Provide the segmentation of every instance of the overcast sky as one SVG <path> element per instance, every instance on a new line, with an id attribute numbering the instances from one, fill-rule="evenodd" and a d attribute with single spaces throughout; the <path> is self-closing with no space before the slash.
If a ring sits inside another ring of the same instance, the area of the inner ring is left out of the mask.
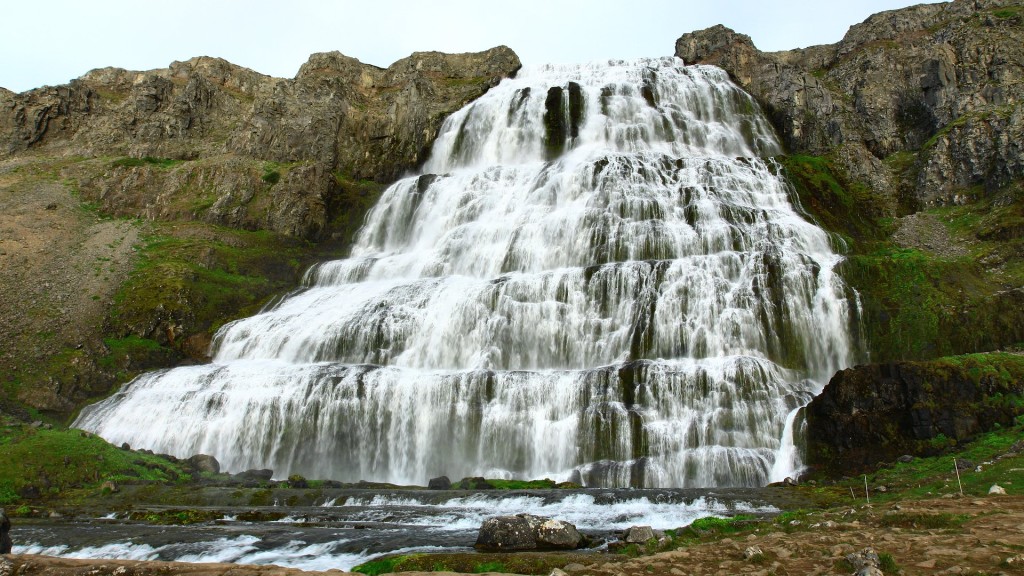
<path id="1" fill-rule="evenodd" d="M 780 50 L 839 41 L 850 25 L 860 22 L 873 13 L 920 3 L 902 0 L 822 0 L 812 3 L 801 0 L 521 0 L 510 2 L 467 0 L 154 0 L 44 0 L 5 3 L 0 41 L 0 86 L 18 92 L 44 85 L 64 84 L 94 68 L 113 66 L 136 70 L 168 67 L 171 62 L 203 55 L 220 57 L 264 74 L 292 78 L 310 53 L 336 50 L 382 68 L 414 51 L 467 52 L 504 44 L 515 50 L 525 64 L 564 63 L 673 54 L 675 40 L 683 33 L 721 23 L 750 36 L 761 50 Z"/>

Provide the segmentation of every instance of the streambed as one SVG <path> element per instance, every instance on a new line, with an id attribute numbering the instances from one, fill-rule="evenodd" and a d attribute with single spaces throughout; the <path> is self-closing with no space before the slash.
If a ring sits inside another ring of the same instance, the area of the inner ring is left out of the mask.
<path id="1" fill-rule="evenodd" d="M 702 516 L 726 516 L 740 514 L 770 515 L 796 504 L 794 493 L 783 489 L 611 489 L 484 491 L 373 490 L 357 489 L 322 490 L 318 506 L 189 507 L 220 519 L 189 525 L 158 525 L 129 519 L 139 515 L 124 511 L 105 514 L 82 514 L 61 518 L 17 520 L 11 535 L 15 541 L 14 552 L 64 557 L 267 564 L 311 570 L 348 569 L 375 557 L 396 552 L 472 552 L 480 524 L 486 517 L 524 512 L 567 520 L 598 543 L 595 554 L 620 531 L 632 525 L 649 525 L 657 529 L 679 528 Z M 133 512 L 172 510 L 166 506 L 134 507 Z M 241 521 L 238 516 L 280 517 L 270 521 Z"/>

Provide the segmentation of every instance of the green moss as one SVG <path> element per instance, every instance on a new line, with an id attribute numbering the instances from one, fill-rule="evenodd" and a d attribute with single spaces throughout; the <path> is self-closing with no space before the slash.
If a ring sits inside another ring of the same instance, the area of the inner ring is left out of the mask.
<path id="1" fill-rule="evenodd" d="M 126 157 L 115 160 L 111 162 L 111 166 L 120 167 L 131 167 L 154 166 L 159 168 L 166 169 L 173 167 L 181 163 L 183 161 L 172 159 L 147 156 L 142 158 Z"/>
<path id="2" fill-rule="evenodd" d="M 154 234 L 147 237 L 135 269 L 115 296 L 109 322 L 117 337 L 137 336 L 173 346 L 179 343 L 175 334 L 159 331 L 159 325 L 179 327 L 186 334 L 214 330 L 226 321 L 256 311 L 270 295 L 294 287 L 307 256 L 303 253 L 304 243 L 267 231 L 249 232 L 198 224 L 181 223 L 174 227 L 157 226 Z"/>
<path id="3" fill-rule="evenodd" d="M 173 482 L 188 477 L 179 466 L 155 456 L 124 451 L 111 445 L 97 436 L 76 430 L 50 430 L 25 426 L 0 427 L 0 501 L 7 504 L 19 501 L 18 493 L 27 486 L 34 486 L 45 497 L 58 496 L 70 489 L 84 489 L 98 491 L 100 484 L 111 479 L 120 483 Z"/>
<path id="4" fill-rule="evenodd" d="M 554 489 L 558 485 L 552 480 L 548 479 L 524 481 L 525 480 L 511 480 L 489 479 L 487 480 L 495 489 L 510 490 L 539 489 Z"/>
<path id="5" fill-rule="evenodd" d="M 1021 15 L 1024 9 L 1017 7 L 1009 7 L 993 11 L 992 14 L 996 17 L 1002 19 L 1009 19 L 1017 17 Z"/>
<path id="6" fill-rule="evenodd" d="M 280 181 L 281 175 L 278 164 L 269 162 L 264 164 L 263 169 L 263 173 L 261 177 L 262 181 L 272 186 Z"/>
<path id="7" fill-rule="evenodd" d="M 342 171 L 338 170 L 333 173 L 335 181 L 336 188 L 328 207 L 328 226 L 341 241 L 344 246 L 353 241 L 357 232 L 363 224 L 366 215 L 375 204 L 384 190 L 385 186 L 372 180 L 356 178 Z"/>
<path id="8" fill-rule="evenodd" d="M 950 444 L 938 455 L 915 458 L 908 462 L 896 462 L 882 466 L 868 476 L 872 502 L 928 498 L 946 494 L 958 494 L 961 485 L 966 496 L 984 496 L 993 484 L 1004 486 L 1013 494 L 1014 486 L 1024 485 L 1024 456 L 1006 457 L 1024 436 L 1024 418 L 1019 418 L 1017 423 L 1012 426 L 1000 427 L 959 444 Z M 864 481 L 862 475 L 856 478 L 840 480 L 832 488 L 837 503 L 849 503 L 851 488 L 859 502 L 864 502 Z M 981 472 L 971 469 L 960 471 L 959 483 L 953 467 L 955 459 L 967 460 L 981 465 Z M 919 525 L 936 522 L 949 525 L 948 518 L 918 520 Z M 881 485 L 887 486 L 887 492 L 880 492 L 872 488 Z M 908 517 L 902 517 L 891 522 L 903 522 Z M 963 519 L 953 518 L 958 524 Z"/>
<path id="9" fill-rule="evenodd" d="M 354 567 L 351 571 L 365 574 L 368 576 L 376 576 L 382 574 L 402 571 L 401 566 L 416 558 L 421 555 L 399 555 L 397 556 L 389 556 L 372 560 Z"/>
<path id="10" fill-rule="evenodd" d="M 885 231 L 878 221 L 887 213 L 883 200 L 874 196 L 862 185 L 848 182 L 838 171 L 830 158 L 804 155 L 790 155 L 775 158 L 796 193 L 795 203 L 805 210 L 807 214 L 827 230 L 842 236 L 847 249 L 864 249 L 860 245 L 869 246 L 884 238 Z"/>

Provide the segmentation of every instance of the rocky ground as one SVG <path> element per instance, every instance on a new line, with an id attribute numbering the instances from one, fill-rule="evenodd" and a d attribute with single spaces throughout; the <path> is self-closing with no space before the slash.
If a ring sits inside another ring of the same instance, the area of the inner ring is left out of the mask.
<path id="1" fill-rule="evenodd" d="M 56 164 L 44 168 L 30 159 L 14 158 L 0 161 L 0 287 L 0 372 L 10 374 L 22 371 L 22 363 L 44 362 L 65 348 L 82 349 L 95 353 L 101 344 L 102 324 L 115 292 L 133 268 L 140 226 L 130 221 L 105 218 L 87 209 L 57 179 Z M 27 403 L 37 405 L 53 404 L 54 398 L 23 398 Z M 52 394 L 53 388 L 41 388 L 30 391 L 36 394 Z"/>

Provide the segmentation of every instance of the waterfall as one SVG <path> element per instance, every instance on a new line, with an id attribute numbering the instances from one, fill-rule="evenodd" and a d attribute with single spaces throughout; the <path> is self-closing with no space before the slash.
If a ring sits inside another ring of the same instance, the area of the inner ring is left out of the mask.
<path id="1" fill-rule="evenodd" d="M 295 472 L 307 477 L 423 484 L 433 475 L 571 479 L 589 486 L 753 486 L 779 479 L 797 466 L 791 444 L 794 415 L 835 371 L 852 363 L 855 303 L 834 269 L 839 260 L 826 233 L 801 217 L 789 202 L 789 189 L 769 158 L 781 148 L 752 98 L 732 84 L 723 70 L 666 59 L 524 69 L 446 120 L 423 172 L 400 180 L 386 190 L 367 218 L 349 258 L 315 265 L 298 290 L 261 314 L 226 325 L 215 335 L 213 363 L 144 374 L 107 399 L 84 410 L 76 424 L 109 440 L 176 455 L 215 454 L 225 469 L 272 468 L 279 478 Z"/>

